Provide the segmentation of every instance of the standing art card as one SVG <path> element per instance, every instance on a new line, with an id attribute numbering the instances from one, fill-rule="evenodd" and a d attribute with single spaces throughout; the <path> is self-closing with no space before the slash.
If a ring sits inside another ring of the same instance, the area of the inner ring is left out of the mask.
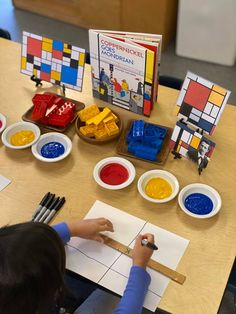
<path id="1" fill-rule="evenodd" d="M 230 95 L 231 92 L 197 75 L 188 71 L 177 101 L 176 112 L 179 119 L 173 131 L 169 145 L 176 158 L 187 157 L 196 163 L 197 162 L 199 174 L 201 174 L 202 170 L 207 167 L 209 161 L 215 147 L 215 143 L 206 138 L 204 134 L 212 135 L 219 120 Z M 187 125 L 189 124 L 194 130 Z"/>
<path id="2" fill-rule="evenodd" d="M 173 131 L 170 142 L 169 147 L 175 152 L 180 155 L 188 158 L 195 162 L 198 166 L 199 174 L 201 173 L 203 169 L 207 167 L 208 163 L 213 152 L 215 147 L 215 143 L 211 141 L 201 134 L 196 131 L 191 129 L 185 124 L 180 121 L 178 121 Z"/>
<path id="3" fill-rule="evenodd" d="M 66 246 L 66 268 L 120 295 L 123 295 L 127 283 L 132 262 L 131 258 L 114 249 L 103 244 L 75 237 L 74 236 Z M 139 234 L 152 233 L 157 240 L 158 250 L 153 253 L 152 259 L 172 269 L 176 269 L 190 241 L 180 236 L 158 227 L 146 221 L 126 213 L 120 210 L 102 202 L 96 201 L 88 213 L 85 218 L 92 218 L 105 217 L 113 223 L 115 233 L 109 233 L 105 232 L 109 237 L 133 249 L 135 240 Z M 160 301 L 171 279 L 152 269 L 148 268 L 146 270 L 150 273 L 152 280 L 145 298 L 144 307 L 154 312 Z"/>
<path id="4" fill-rule="evenodd" d="M 47 81 L 51 83 L 79 91 L 83 90 L 82 89 L 85 61 L 85 50 L 70 44 L 58 40 L 54 40 L 46 37 L 37 35 L 24 31 L 23 34 L 22 48 L 21 65 L 21 72 L 30 76 L 33 76 L 37 79 Z"/>

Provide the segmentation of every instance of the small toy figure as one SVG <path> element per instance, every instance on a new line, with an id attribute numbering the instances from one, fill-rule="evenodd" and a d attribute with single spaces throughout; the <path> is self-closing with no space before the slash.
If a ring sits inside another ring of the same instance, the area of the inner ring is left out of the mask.
<path id="1" fill-rule="evenodd" d="M 129 90 L 129 86 L 126 80 L 124 79 L 122 79 L 122 81 L 121 86 L 122 90 L 127 91 Z"/>
<path id="2" fill-rule="evenodd" d="M 33 75 L 29 78 L 36 83 L 35 85 L 36 87 L 44 85 L 42 83 L 42 80 L 38 78 L 34 75 Z"/>
<path id="3" fill-rule="evenodd" d="M 115 78 L 111 80 L 111 82 L 114 86 L 115 98 L 119 98 L 117 97 L 119 96 L 122 89 L 121 85 L 117 80 L 116 78 Z"/>

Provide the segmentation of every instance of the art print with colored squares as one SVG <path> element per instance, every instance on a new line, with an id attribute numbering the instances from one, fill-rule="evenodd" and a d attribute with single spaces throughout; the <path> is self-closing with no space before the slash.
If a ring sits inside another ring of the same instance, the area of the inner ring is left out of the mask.
<path id="1" fill-rule="evenodd" d="M 21 73 L 32 76 L 33 75 L 38 79 L 50 82 L 50 83 L 62 86 L 79 91 L 83 90 L 82 89 L 85 61 L 85 49 L 81 48 L 75 46 L 58 40 L 54 40 L 46 37 L 37 35 L 24 31 L 23 33 L 21 63 Z"/>
<path id="2" fill-rule="evenodd" d="M 179 118 L 184 120 L 194 126 L 204 131 L 208 134 L 212 135 L 217 124 L 220 118 L 229 97 L 231 92 L 191 72 L 187 72 L 184 82 L 177 101 L 177 114 Z"/>
<path id="3" fill-rule="evenodd" d="M 201 134 L 195 130 L 193 130 L 187 126 L 187 125 L 180 121 L 178 121 L 173 131 L 169 145 L 170 149 L 185 157 L 189 158 L 190 153 L 198 153 L 200 144 L 204 141 L 205 142 L 209 145 L 209 149 L 206 155 L 209 159 L 210 158 L 213 152 L 216 145 L 213 141 L 211 141 Z"/>

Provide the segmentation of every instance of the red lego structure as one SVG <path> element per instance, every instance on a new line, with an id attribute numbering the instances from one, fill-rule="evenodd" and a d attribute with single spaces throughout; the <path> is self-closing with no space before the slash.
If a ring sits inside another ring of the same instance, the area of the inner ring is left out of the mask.
<path id="1" fill-rule="evenodd" d="M 50 125 L 62 127 L 66 127 L 74 118 L 76 105 L 70 101 L 66 101 L 61 97 L 57 95 L 53 94 L 35 94 L 32 100 L 34 106 L 32 114 L 32 120 L 39 122 L 46 125 Z"/>

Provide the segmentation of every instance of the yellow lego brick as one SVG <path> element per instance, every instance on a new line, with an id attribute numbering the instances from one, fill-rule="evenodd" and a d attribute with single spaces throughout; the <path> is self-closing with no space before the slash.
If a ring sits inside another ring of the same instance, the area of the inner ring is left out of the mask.
<path id="1" fill-rule="evenodd" d="M 105 124 L 105 128 L 109 136 L 111 136 L 117 134 L 119 131 L 119 129 L 115 122 L 110 122 Z"/>
<path id="2" fill-rule="evenodd" d="M 26 62 L 26 57 L 22 57 L 21 60 L 21 67 L 22 69 L 26 69 L 26 64 L 27 60 Z"/>
<path id="3" fill-rule="evenodd" d="M 70 54 L 71 54 L 71 49 L 68 49 L 64 48 L 63 52 Z"/>
<path id="4" fill-rule="evenodd" d="M 46 37 L 43 37 L 42 41 L 44 42 L 51 43 L 52 45 L 53 41 L 53 40 Z"/>
<path id="5" fill-rule="evenodd" d="M 118 122 L 119 120 L 117 116 L 112 112 L 111 114 L 113 117 L 115 122 Z"/>
<path id="6" fill-rule="evenodd" d="M 61 73 L 60 72 L 52 71 L 51 72 L 51 79 L 53 79 L 59 81 L 60 81 L 61 77 Z"/>
<path id="7" fill-rule="evenodd" d="M 95 138 L 98 139 L 104 139 L 108 137 L 108 136 L 107 132 L 105 128 L 105 127 L 98 130 L 95 131 Z"/>
<path id="8" fill-rule="evenodd" d="M 114 121 L 115 123 L 115 120 L 112 114 L 110 114 L 107 116 L 108 117 L 103 120 L 103 122 L 104 124 L 110 122 Z"/>
<path id="9" fill-rule="evenodd" d="M 42 45 L 42 50 L 49 52 L 52 52 L 52 47 L 53 47 L 51 43 L 45 42 L 43 42 Z"/>
<path id="10" fill-rule="evenodd" d="M 85 53 L 80 53 L 79 58 L 79 66 L 82 66 L 83 68 L 85 61 Z"/>
<path id="11" fill-rule="evenodd" d="M 96 126 L 94 125 L 90 125 L 88 126 L 84 126 L 80 127 L 80 131 L 84 136 L 89 137 L 93 137 L 95 136 Z"/>
<path id="12" fill-rule="evenodd" d="M 99 114 L 100 112 L 98 106 L 95 104 L 94 104 L 90 106 L 85 108 L 82 110 L 78 112 L 78 115 L 81 121 L 85 122 L 86 120 L 90 119 L 95 116 Z"/>
<path id="13" fill-rule="evenodd" d="M 96 125 L 98 125 L 100 123 L 110 114 L 111 110 L 109 108 L 105 107 L 102 112 L 99 113 L 99 114 L 92 118 L 86 121 L 86 125 L 87 123 L 88 125 L 94 123 Z"/>

